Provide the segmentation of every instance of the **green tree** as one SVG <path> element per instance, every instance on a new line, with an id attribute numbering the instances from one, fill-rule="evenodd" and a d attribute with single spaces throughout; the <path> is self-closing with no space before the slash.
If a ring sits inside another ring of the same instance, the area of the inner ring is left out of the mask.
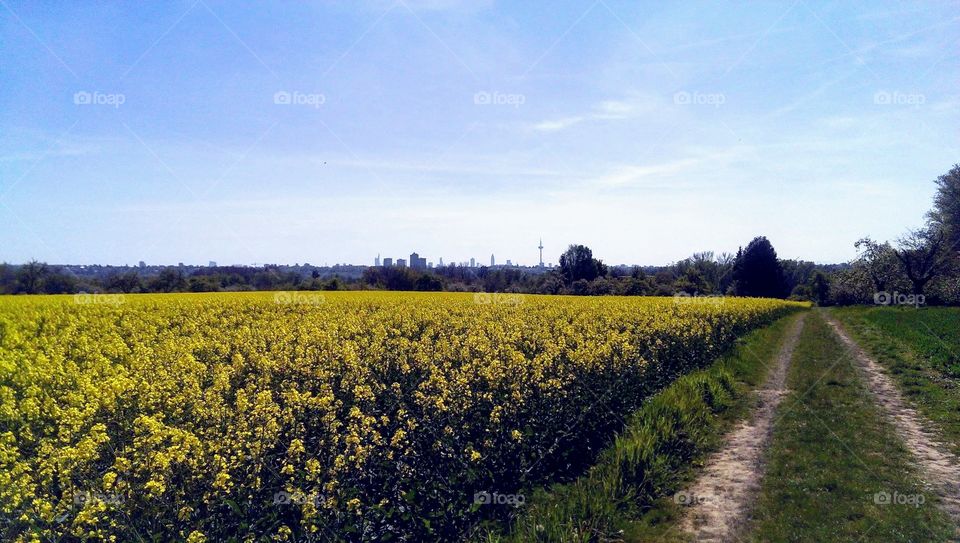
<path id="1" fill-rule="evenodd" d="M 149 285 L 149 290 L 153 292 L 181 292 L 187 289 L 188 283 L 183 274 L 178 268 L 168 267 L 162 270 L 157 277 L 152 280 Z"/>
<path id="2" fill-rule="evenodd" d="M 934 208 L 927 214 L 932 225 L 944 232 L 945 241 L 947 249 L 955 254 L 960 248 L 960 164 L 956 164 L 949 172 L 936 179 L 937 191 L 934 200 Z"/>
<path id="3" fill-rule="evenodd" d="M 829 304 L 830 292 L 830 281 L 828 276 L 819 270 L 815 272 L 811 281 L 810 288 L 813 299 L 817 304 L 822 306 Z"/>
<path id="4" fill-rule="evenodd" d="M 888 242 L 880 243 L 873 241 L 870 237 L 859 239 L 854 246 L 861 252 L 854 265 L 863 269 L 870 278 L 876 292 L 887 291 L 905 275 L 896 252 Z"/>
<path id="5" fill-rule="evenodd" d="M 587 247 L 583 245 L 570 245 L 568 249 L 561 255 L 559 261 L 561 273 L 564 279 L 565 283 L 570 284 L 580 280 L 591 281 L 606 272 L 606 267 L 600 261 L 593 258 L 592 251 Z"/>
<path id="6" fill-rule="evenodd" d="M 782 268 L 772 244 L 765 237 L 761 236 L 753 239 L 748 245 L 746 249 L 739 250 L 734 263 L 733 276 L 733 287 L 735 295 L 762 297 L 781 298 L 785 296 L 785 282 Z"/>

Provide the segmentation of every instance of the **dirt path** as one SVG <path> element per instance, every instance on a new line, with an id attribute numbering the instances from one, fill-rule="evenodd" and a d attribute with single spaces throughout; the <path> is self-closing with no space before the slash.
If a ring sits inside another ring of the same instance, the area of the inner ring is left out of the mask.
<path id="1" fill-rule="evenodd" d="M 764 454 L 770 441 L 775 411 L 786 393 L 785 384 L 787 371 L 806 316 L 802 314 L 789 328 L 775 362 L 759 392 L 760 403 L 750 419 L 739 424 L 728 436 L 724 447 L 709 458 L 701 476 L 692 486 L 677 496 L 690 507 L 681 523 L 681 528 L 697 541 L 732 541 L 743 524 L 760 484 L 766 459 Z"/>
<path id="2" fill-rule="evenodd" d="M 853 340 L 833 317 L 824 312 L 824 317 L 846 346 L 853 354 L 863 372 L 867 387 L 871 392 L 884 413 L 894 424 L 897 432 L 907 446 L 914 454 L 925 476 L 925 482 L 933 492 L 939 496 L 941 508 L 947 513 L 956 524 L 960 525 L 960 460 L 926 428 L 930 428 L 931 424 L 905 402 L 897 387 L 878 364 Z"/>

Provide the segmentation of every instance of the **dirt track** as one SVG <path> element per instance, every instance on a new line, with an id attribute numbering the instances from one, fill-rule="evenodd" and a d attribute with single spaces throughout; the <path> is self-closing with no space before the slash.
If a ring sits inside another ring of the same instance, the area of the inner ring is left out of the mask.
<path id="1" fill-rule="evenodd" d="M 923 472 L 926 485 L 939 497 L 941 508 L 950 516 L 954 523 L 960 525 L 960 460 L 928 430 L 932 425 L 912 408 L 907 405 L 899 391 L 877 362 L 872 359 L 846 332 L 838 322 L 828 314 L 823 314 L 827 321 L 853 355 L 863 373 L 868 390 L 872 393 L 883 412 L 894 425 L 898 434 L 914 455 Z"/>
<path id="2" fill-rule="evenodd" d="M 678 495 L 690 508 L 681 523 L 681 528 L 697 541 L 732 541 L 743 525 L 758 490 L 766 462 L 765 453 L 770 440 L 775 412 L 783 397 L 788 392 L 785 388 L 786 376 L 806 315 L 802 315 L 792 324 L 786 335 L 773 367 L 759 391 L 760 403 L 750 419 L 739 424 L 729 435 L 722 449 L 709 458 L 701 476 L 693 485 Z"/>

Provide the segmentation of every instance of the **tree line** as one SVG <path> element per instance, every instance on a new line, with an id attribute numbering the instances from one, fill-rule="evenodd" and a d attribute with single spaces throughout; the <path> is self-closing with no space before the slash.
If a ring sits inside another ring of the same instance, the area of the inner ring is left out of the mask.
<path id="1" fill-rule="evenodd" d="M 539 294 L 693 296 L 720 295 L 753 296 L 809 300 L 822 305 L 868 304 L 900 292 L 923 297 L 925 303 L 960 305 L 960 165 L 956 165 L 935 181 L 937 189 L 933 204 L 921 228 L 911 229 L 895 241 L 878 242 L 867 236 L 855 243 L 858 255 L 852 262 L 835 265 L 821 265 L 806 261 L 779 259 L 771 242 L 765 236 L 757 236 L 735 254 L 702 252 L 667 266 L 609 266 L 595 256 L 588 246 L 573 243 L 560 257 L 558 267 L 547 270 L 506 267 L 470 267 L 451 265 L 424 270 L 395 267 L 354 267 L 347 275 L 320 273 L 317 269 L 282 266 L 202 268 L 165 267 L 152 274 L 131 267 L 81 277 L 69 272 L 69 268 L 33 262 L 17 266 L 0 263 L 0 294 L 59 294 L 85 292 L 126 293 L 243 291 L 254 290 L 375 290 L 499 292 Z"/>

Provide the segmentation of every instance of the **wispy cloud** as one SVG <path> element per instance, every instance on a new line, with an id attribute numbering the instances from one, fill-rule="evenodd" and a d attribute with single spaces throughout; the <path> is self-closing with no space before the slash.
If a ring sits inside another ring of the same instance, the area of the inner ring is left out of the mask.
<path id="1" fill-rule="evenodd" d="M 630 119 L 655 110 L 662 104 L 662 100 L 652 96 L 637 96 L 633 98 L 604 100 L 596 104 L 586 114 L 574 115 L 541 121 L 532 125 L 532 130 L 540 132 L 555 132 L 567 129 L 584 122 L 597 121 L 619 120 Z"/>

